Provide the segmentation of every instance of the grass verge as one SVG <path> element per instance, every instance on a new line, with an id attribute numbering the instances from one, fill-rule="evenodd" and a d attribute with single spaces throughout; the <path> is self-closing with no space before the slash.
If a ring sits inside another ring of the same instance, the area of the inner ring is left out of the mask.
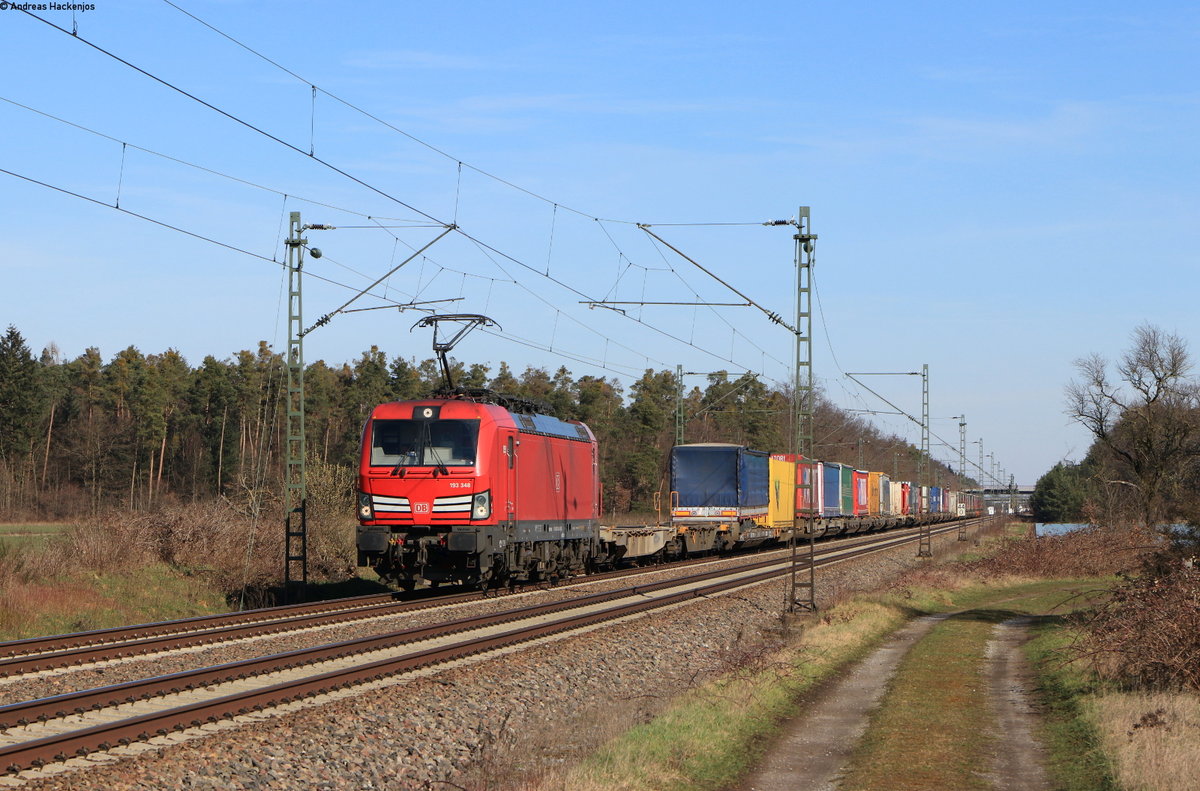
<path id="1" fill-rule="evenodd" d="M 1129 791 L 1173 791 L 1196 786 L 1200 773 L 1200 695 L 1193 693 L 1155 693 L 1111 692 L 1085 698 L 1081 706 L 1083 715 L 1093 727 L 1098 740 L 1098 746 L 1111 761 L 1112 771 L 1120 787 Z"/>
<path id="2" fill-rule="evenodd" d="M 1108 757 L 1104 753 L 1093 720 L 1087 716 L 1084 701 L 1095 691 L 1088 674 L 1081 667 L 1066 661 L 1064 651 L 1071 639 L 1069 631 L 1061 621 L 1046 620 L 1034 627 L 1034 637 L 1025 647 L 1026 654 L 1035 670 L 1038 680 L 1038 697 L 1043 706 L 1042 739 L 1048 750 L 1048 767 L 1056 787 L 1068 791 L 1105 791 L 1119 788 L 1114 782 Z"/>
<path id="3" fill-rule="evenodd" d="M 108 572 L 29 580 L 17 585 L 10 585 L 0 592 L 0 641 L 54 634 L 84 631 L 221 612 L 229 609 L 220 591 L 200 577 L 186 575 L 163 564 L 152 564 L 137 570 L 136 574 Z"/>
<path id="4" fill-rule="evenodd" d="M 1200 773 L 1200 695 L 1187 692 L 1152 692 L 1119 690 L 1098 682 L 1086 669 L 1064 660 L 1065 650 L 1074 636 L 1068 627 L 1060 623 L 1048 622 L 1037 627 L 1035 639 L 1025 646 L 1031 660 L 1038 669 L 1041 695 L 1045 710 L 1043 737 L 1051 752 L 1051 767 L 1057 787 L 1070 791 L 1173 791 L 1195 787 Z"/>

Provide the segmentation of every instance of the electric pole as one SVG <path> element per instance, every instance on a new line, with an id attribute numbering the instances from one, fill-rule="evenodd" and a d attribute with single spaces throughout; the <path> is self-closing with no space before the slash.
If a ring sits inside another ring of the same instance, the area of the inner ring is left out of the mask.
<path id="1" fill-rule="evenodd" d="M 985 455 L 984 450 L 983 441 L 981 437 L 978 441 L 979 449 L 979 459 L 978 463 L 980 496 L 986 501 L 984 477 L 984 469 L 983 464 Z M 983 503 L 986 507 L 986 502 Z"/>
<path id="2" fill-rule="evenodd" d="M 921 373 L 922 379 L 921 451 L 918 460 L 917 483 L 919 487 L 925 485 L 925 466 L 929 457 L 930 449 L 929 387 L 928 364 L 923 364 Z M 931 522 L 927 520 L 921 523 L 919 530 L 918 557 L 932 557 L 931 532 Z"/>
<path id="3" fill-rule="evenodd" d="M 308 582 L 307 551 L 305 403 L 303 337 L 308 331 L 303 328 L 302 293 L 302 275 L 307 239 L 300 235 L 306 230 L 333 230 L 332 225 L 302 225 L 300 212 L 290 212 L 289 235 L 285 241 L 289 283 L 288 290 L 288 341 L 285 364 L 287 370 L 284 503 L 285 550 L 284 599 L 288 602 L 299 600 Z M 315 259 L 321 256 L 320 251 L 313 247 L 312 254 Z"/>
<path id="4" fill-rule="evenodd" d="M 959 466 L 958 473 L 959 483 L 957 488 L 965 498 L 966 490 L 965 478 L 966 472 L 966 422 L 965 415 L 959 415 Z M 965 541 L 968 539 L 965 524 L 960 526 L 958 533 L 958 541 Z M 954 517 L 960 515 L 955 512 Z"/>
<path id="5" fill-rule="evenodd" d="M 284 597 L 286 602 L 297 601 L 308 584 L 307 552 L 304 381 L 302 296 L 302 272 L 306 240 L 300 235 L 303 231 L 299 212 L 291 212 L 286 249 L 289 284 L 288 289 L 288 341 L 286 359 L 287 375 L 284 506 L 285 522 L 285 568 Z"/>
<path id="6" fill-rule="evenodd" d="M 960 488 L 965 488 L 966 462 L 965 458 L 966 450 L 966 426 L 965 415 L 959 416 L 959 464 L 958 475 L 960 479 Z"/>
<path id="7" fill-rule="evenodd" d="M 779 221 L 771 224 L 794 226 L 796 281 L 794 396 L 793 403 L 794 450 L 800 482 L 797 489 L 802 501 L 793 519 L 793 528 L 789 542 L 791 550 L 791 569 L 788 608 L 790 612 L 816 610 L 815 582 L 816 488 L 820 483 L 815 477 L 813 420 L 815 405 L 812 359 L 812 271 L 815 261 L 815 242 L 818 236 L 812 233 L 809 207 L 801 206 L 794 221 Z M 808 573 L 803 573 L 801 554 L 798 549 L 798 537 L 802 523 L 808 538 L 807 558 L 802 559 Z"/>

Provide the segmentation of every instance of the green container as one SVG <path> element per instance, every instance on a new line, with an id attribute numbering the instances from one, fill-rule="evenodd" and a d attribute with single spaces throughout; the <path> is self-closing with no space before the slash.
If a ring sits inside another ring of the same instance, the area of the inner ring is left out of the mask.
<path id="1" fill-rule="evenodd" d="M 854 503 L 853 476 L 854 468 L 848 465 L 843 465 L 841 469 L 841 491 L 842 513 L 848 516 L 854 514 Z"/>

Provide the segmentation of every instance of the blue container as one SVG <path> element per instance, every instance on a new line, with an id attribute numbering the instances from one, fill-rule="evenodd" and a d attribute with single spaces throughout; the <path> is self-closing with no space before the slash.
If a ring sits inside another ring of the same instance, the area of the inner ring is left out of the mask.
<path id="1" fill-rule="evenodd" d="M 930 492 L 929 513 L 942 513 L 942 505 L 941 498 L 942 490 L 938 487 L 930 487 L 929 492 Z"/>
<path id="2" fill-rule="evenodd" d="M 822 482 L 823 492 L 823 504 L 822 515 L 826 517 L 836 517 L 842 515 L 841 476 L 841 464 L 826 461 L 823 465 L 823 478 Z"/>
<path id="3" fill-rule="evenodd" d="M 676 446 L 671 451 L 671 490 L 678 493 L 678 507 L 683 508 L 715 508 L 738 509 L 740 516 L 752 516 L 765 511 L 769 503 L 769 454 L 735 445 L 721 444 L 693 444 Z"/>

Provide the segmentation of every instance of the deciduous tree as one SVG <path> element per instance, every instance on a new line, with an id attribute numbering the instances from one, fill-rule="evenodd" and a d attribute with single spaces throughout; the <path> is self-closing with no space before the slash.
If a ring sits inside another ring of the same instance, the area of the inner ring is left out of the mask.
<path id="1" fill-rule="evenodd" d="M 1143 526 L 1154 526 L 1177 516 L 1186 507 L 1183 484 L 1191 476 L 1200 457 L 1200 386 L 1191 375 L 1192 362 L 1185 340 L 1147 324 L 1135 329 L 1130 347 L 1115 364 L 1116 380 L 1110 376 L 1108 361 L 1097 353 L 1075 362 L 1081 378 L 1066 387 L 1068 414 L 1087 429 L 1107 456 L 1103 479 L 1108 486 L 1126 486 L 1132 494 L 1136 520 Z"/>

